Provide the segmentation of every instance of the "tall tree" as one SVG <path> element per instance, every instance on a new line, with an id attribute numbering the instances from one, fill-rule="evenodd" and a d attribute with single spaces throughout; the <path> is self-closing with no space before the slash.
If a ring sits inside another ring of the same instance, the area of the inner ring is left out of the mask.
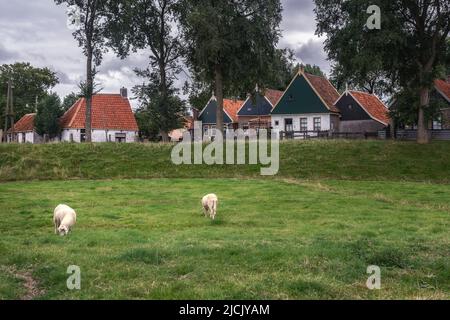
<path id="1" fill-rule="evenodd" d="M 130 52 L 142 49 L 150 51 L 149 66 L 146 70 L 135 70 L 138 76 L 145 78 L 148 82 L 133 89 L 137 95 L 142 107 L 147 108 L 151 115 L 150 119 L 154 122 L 152 127 L 159 127 L 164 142 L 169 142 L 169 132 L 174 129 L 179 128 L 181 124 L 180 118 L 184 110 L 184 104 L 177 96 L 178 91 L 174 87 L 175 78 L 180 71 L 179 63 L 182 53 L 182 48 L 179 37 L 173 27 L 177 23 L 174 9 L 178 2 L 177 0 L 122 0 L 120 5 L 112 9 L 109 28 L 111 44 L 120 57 L 125 58 Z"/>
<path id="2" fill-rule="evenodd" d="M 336 0 L 315 0 L 318 25 L 316 30 L 319 35 L 326 34 L 327 38 L 325 48 L 330 58 L 340 64 L 342 68 L 357 72 L 358 79 L 369 78 L 372 73 L 381 72 L 386 79 L 390 79 L 393 85 L 399 85 L 403 90 L 415 92 L 420 101 L 417 112 L 418 128 L 418 143 L 429 143 L 427 109 L 430 105 L 430 91 L 433 85 L 433 81 L 438 77 L 439 68 L 445 56 L 446 41 L 450 31 L 450 2 L 439 0 L 381 0 L 373 1 L 351 0 L 346 1 Z M 366 23 L 369 17 L 367 10 L 370 5 L 378 5 L 381 9 L 381 29 L 374 29 L 368 28 Z"/>
<path id="3" fill-rule="evenodd" d="M 35 124 L 36 132 L 40 135 L 51 139 L 57 136 L 60 132 L 59 119 L 62 115 L 63 111 L 61 107 L 61 101 L 59 97 L 56 93 L 51 93 L 43 98 L 39 103 L 37 112 L 35 120 Z"/>
<path id="4" fill-rule="evenodd" d="M 9 79 L 12 79 L 14 86 L 13 97 L 13 101 L 15 116 L 16 121 L 26 114 L 35 112 L 36 106 L 36 100 L 38 101 L 46 95 L 48 90 L 52 88 L 58 83 L 58 79 L 56 73 L 47 68 L 38 68 L 34 67 L 29 63 L 17 63 L 8 65 L 0 65 L 0 123 L 4 124 L 4 112 L 6 104 L 7 88 L 7 83 Z"/>
<path id="5" fill-rule="evenodd" d="M 215 94 L 218 102 L 217 123 L 217 128 L 223 128 L 223 107 L 224 91 L 239 92 L 251 92 L 257 83 L 261 89 L 265 87 L 270 77 L 268 65 L 274 62 L 276 54 L 276 45 L 279 39 L 282 7 L 279 0 L 224 0 L 220 1 L 200 0 L 182 0 L 179 7 L 180 21 L 187 48 L 187 61 L 192 73 L 197 75 L 204 83 L 209 84 L 214 83 Z"/>
<path id="6" fill-rule="evenodd" d="M 96 73 L 96 69 L 101 63 L 105 49 L 105 45 L 107 41 L 106 34 L 107 20 L 107 14 L 111 9 L 117 5 L 117 1 L 111 0 L 54 0 L 57 5 L 66 4 L 72 9 L 68 13 L 69 17 L 75 28 L 73 35 L 82 49 L 86 57 L 86 89 L 84 93 L 86 100 L 86 122 L 85 126 L 86 136 L 86 141 L 91 143 L 92 139 L 91 121 L 92 119 L 92 97 L 94 93 L 94 77 Z"/>

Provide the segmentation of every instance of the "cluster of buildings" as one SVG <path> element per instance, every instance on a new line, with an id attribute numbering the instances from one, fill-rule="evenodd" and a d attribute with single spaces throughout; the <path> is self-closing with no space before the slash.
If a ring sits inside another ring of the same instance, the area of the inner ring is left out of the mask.
<path id="1" fill-rule="evenodd" d="M 284 92 L 269 89 L 258 93 L 254 97 L 250 97 L 245 101 L 224 99 L 224 130 L 229 129 L 268 128 L 279 133 L 283 137 L 291 138 L 326 137 L 335 136 L 340 137 L 385 136 L 392 128 L 416 130 L 414 126 L 409 126 L 399 123 L 394 124 L 390 116 L 389 109 L 376 95 L 353 90 L 346 90 L 343 94 L 339 93 L 326 77 L 308 74 L 301 68 Z M 444 107 L 440 112 L 440 116 L 429 123 L 429 129 L 438 130 L 450 130 L 450 77 L 446 80 L 436 80 L 431 94 L 432 100 L 441 102 Z M 197 118 L 203 123 L 204 136 L 209 137 L 214 136 L 216 129 L 216 120 L 217 102 L 214 95 Z"/>
<path id="2" fill-rule="evenodd" d="M 224 129 L 270 129 L 287 138 L 302 138 L 339 135 L 375 134 L 387 131 L 392 125 L 388 107 L 375 95 L 347 89 L 343 94 L 339 93 L 326 77 L 308 74 L 301 68 L 284 92 L 268 89 L 261 91 L 243 101 L 230 99 L 224 99 L 223 117 L 224 121 Z M 138 142 L 139 129 L 128 98 L 126 89 L 121 89 L 120 94 L 97 94 L 92 99 L 92 142 Z M 82 97 L 60 118 L 61 135 L 55 140 L 69 142 L 83 142 L 85 138 L 85 120 L 86 100 Z M 170 134 L 172 141 L 179 141 L 182 137 L 183 130 L 193 129 L 193 121 L 201 121 L 203 126 L 203 134 L 206 140 L 213 138 L 216 133 L 216 118 L 218 106 L 216 99 L 213 95 L 201 112 L 194 112 L 193 117 L 186 119 L 186 128 L 175 130 Z M 432 98 L 441 101 L 445 107 L 441 111 L 440 117 L 430 122 L 430 129 L 441 130 L 450 129 L 450 78 L 446 80 L 436 80 Z M 28 114 L 18 121 L 14 126 L 15 141 L 22 143 L 39 143 L 44 140 L 36 132 L 34 126 L 35 114 Z"/>
<path id="3" fill-rule="evenodd" d="M 121 89 L 120 94 L 97 94 L 92 97 L 92 142 L 124 142 L 128 143 L 137 141 L 139 133 L 139 128 L 127 96 L 127 89 Z M 59 137 L 52 140 L 56 142 L 74 142 L 79 143 L 85 141 L 86 99 L 81 97 L 60 119 L 60 124 L 61 132 Z M 34 123 L 36 114 L 28 114 L 23 117 L 15 124 L 14 129 L 15 141 L 19 143 L 42 143 L 45 139 L 36 132 Z M 11 134 L 8 134 L 8 140 L 11 141 Z"/>

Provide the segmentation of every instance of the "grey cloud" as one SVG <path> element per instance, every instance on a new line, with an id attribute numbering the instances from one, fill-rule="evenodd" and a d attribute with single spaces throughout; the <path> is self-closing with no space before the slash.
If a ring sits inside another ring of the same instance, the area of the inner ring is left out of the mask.
<path id="1" fill-rule="evenodd" d="M 284 9 L 283 14 L 282 30 L 287 31 L 296 31 L 309 32 L 312 34 L 314 34 L 316 27 L 315 16 L 313 11 L 315 7 L 313 0 L 282 0 L 282 4 Z"/>
<path id="2" fill-rule="evenodd" d="M 3 46 L 0 43 L 0 63 L 5 63 L 10 61 L 18 56 L 18 54 L 11 51 L 7 49 Z"/>
<path id="3" fill-rule="evenodd" d="M 306 64 L 310 64 L 319 66 L 324 72 L 329 73 L 330 69 L 330 64 L 328 60 L 327 61 L 327 56 L 323 49 L 323 42 L 320 40 L 310 40 L 306 43 L 301 45 L 295 50 L 296 57 L 302 61 Z"/>
<path id="4" fill-rule="evenodd" d="M 75 81 L 71 80 L 69 76 L 64 72 L 60 71 L 56 71 L 56 74 L 59 80 L 59 83 L 63 85 L 71 84 L 75 84 Z"/>
<path id="5" fill-rule="evenodd" d="M 62 96 L 71 91 L 77 91 L 76 84 L 85 77 L 85 57 L 73 38 L 72 33 L 67 27 L 66 6 L 56 6 L 54 0 L 16 0 L 12 1 L 0 0 L 0 62 L 7 63 L 18 61 L 27 61 L 39 67 L 49 67 L 53 70 L 57 70 L 62 82 L 55 89 Z M 284 8 L 282 25 L 283 35 L 280 46 L 288 46 L 296 52 L 298 57 L 308 63 L 315 63 L 325 70 L 330 68 L 323 51 L 321 43 L 312 41 L 306 43 L 305 39 L 296 39 L 299 32 L 306 35 L 310 35 L 306 40 L 314 35 L 315 25 L 313 0 L 281 0 Z M 106 54 L 103 62 L 99 69 L 99 77 L 102 81 L 106 92 L 116 92 L 119 86 L 123 85 L 130 88 L 143 82 L 131 71 L 135 68 L 145 68 L 148 64 L 148 51 L 133 54 L 125 60 L 121 60 L 111 53 Z M 184 81 L 182 75 L 176 85 Z"/>

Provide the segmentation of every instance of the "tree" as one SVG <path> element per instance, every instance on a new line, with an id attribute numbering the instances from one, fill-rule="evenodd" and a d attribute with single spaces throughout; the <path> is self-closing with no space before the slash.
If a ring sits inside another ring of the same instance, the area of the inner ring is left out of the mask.
<path id="1" fill-rule="evenodd" d="M 169 132 L 174 129 L 179 128 L 181 124 L 180 117 L 184 110 L 184 104 L 177 96 L 178 91 L 174 87 L 174 80 L 180 71 L 179 62 L 182 55 L 182 47 L 178 36 L 174 31 L 173 25 L 176 25 L 175 7 L 179 1 L 173 0 L 122 0 L 121 5 L 112 9 L 109 28 L 112 46 L 121 58 L 125 58 L 131 51 L 136 51 L 140 49 L 146 49 L 150 51 L 149 66 L 146 70 L 135 70 L 139 76 L 144 78 L 149 82 L 135 88 L 141 107 L 147 108 L 151 115 L 151 120 L 159 127 L 164 143 L 169 141 Z"/>
<path id="2" fill-rule="evenodd" d="M 273 62 L 268 64 L 268 74 L 269 78 L 266 86 L 277 90 L 284 91 L 291 81 L 295 72 L 298 71 L 298 65 L 296 61 L 294 52 L 290 49 L 276 49 L 275 54 Z"/>
<path id="3" fill-rule="evenodd" d="M 350 73 L 356 74 L 357 82 L 370 78 L 370 75 L 381 73 L 381 78 L 390 79 L 393 88 L 397 85 L 404 91 L 414 92 L 419 99 L 419 105 L 417 110 L 418 130 L 418 143 L 429 143 L 429 134 L 427 128 L 427 109 L 430 105 L 430 91 L 439 72 L 439 68 L 445 58 L 446 43 L 450 30 L 450 5 L 449 1 L 433 0 L 378 0 L 372 2 L 381 8 L 382 18 L 382 29 L 371 30 L 366 24 L 368 18 L 367 9 L 368 5 L 365 1 L 355 0 L 342 1 L 338 0 L 315 0 L 318 25 L 316 30 L 319 35 L 326 34 L 325 48 L 331 59 L 337 62 Z"/>
<path id="4" fill-rule="evenodd" d="M 139 129 L 149 130 L 152 137 L 154 134 L 155 128 L 157 128 L 162 137 L 164 143 L 169 141 L 169 130 L 179 128 L 182 126 L 182 118 L 184 114 L 185 104 L 175 93 L 177 89 L 173 89 L 173 83 L 169 81 L 165 92 L 162 95 L 160 79 L 157 73 L 148 70 L 139 72 L 140 75 L 149 79 L 149 82 L 140 86 L 133 87 L 133 93 L 138 96 L 141 107 L 141 112 L 144 112 L 145 117 L 141 117 L 142 120 L 146 119 L 150 122 Z"/>
<path id="5" fill-rule="evenodd" d="M 6 64 L 0 66 L 0 109 L 0 123 L 4 124 L 4 108 L 6 104 L 7 86 L 8 79 L 12 79 L 14 85 L 13 98 L 14 109 L 15 115 L 15 119 L 18 120 L 26 114 L 35 112 L 37 99 L 38 101 L 46 95 L 48 90 L 52 88 L 58 83 L 58 79 L 56 73 L 47 68 L 38 68 L 34 67 L 29 63 L 16 63 L 8 65 Z"/>
<path id="6" fill-rule="evenodd" d="M 309 74 L 318 76 L 323 77 L 325 76 L 325 73 L 321 70 L 319 66 L 310 64 L 302 65 L 298 64 L 295 70 L 295 74 L 298 73 L 299 69 L 302 67 L 303 67 L 305 72 Z"/>
<path id="7" fill-rule="evenodd" d="M 56 93 L 51 93 L 43 98 L 39 103 L 37 112 L 35 120 L 35 124 L 36 132 L 40 135 L 51 139 L 57 136 L 60 132 L 59 119 L 62 115 L 63 111 L 61 107 L 61 101 L 59 97 Z"/>
<path id="8" fill-rule="evenodd" d="M 56 5 L 67 4 L 72 10 L 69 11 L 68 16 L 75 28 L 73 35 L 82 49 L 86 57 L 86 89 L 84 93 L 86 100 L 86 120 L 85 124 L 86 142 L 92 142 L 92 137 L 91 123 L 92 119 L 92 97 L 94 93 L 94 77 L 96 73 L 96 69 L 101 63 L 105 49 L 105 45 L 107 41 L 107 13 L 110 12 L 111 8 L 117 5 L 117 1 L 105 0 L 55 0 Z"/>
<path id="9" fill-rule="evenodd" d="M 243 0 L 239 1 L 229 0 L 218 1 L 202 0 L 181 0 L 179 7 L 180 22 L 187 48 L 187 62 L 192 73 L 205 84 L 214 84 L 215 93 L 218 103 L 218 108 L 216 124 L 218 128 L 223 128 L 223 107 L 224 91 L 239 92 L 251 92 L 257 83 L 261 89 L 266 86 L 270 77 L 268 66 L 272 64 L 276 55 L 276 47 L 280 34 L 279 25 L 281 21 L 281 14 L 282 8 L 279 0 Z"/>
<path id="10" fill-rule="evenodd" d="M 72 92 L 70 93 L 64 97 L 61 107 L 64 112 L 68 110 L 79 100 L 82 95 L 81 93 L 76 93 Z"/>

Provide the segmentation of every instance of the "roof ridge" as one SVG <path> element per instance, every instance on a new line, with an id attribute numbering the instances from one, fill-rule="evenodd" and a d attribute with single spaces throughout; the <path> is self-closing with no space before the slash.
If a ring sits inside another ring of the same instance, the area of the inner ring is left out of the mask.
<path id="1" fill-rule="evenodd" d="M 68 127 L 71 127 L 80 109 L 81 108 L 82 102 L 85 98 L 80 98 L 77 102 L 77 104 L 76 104 L 74 112 L 71 119 L 70 118 L 70 123 L 69 121 Z"/>

